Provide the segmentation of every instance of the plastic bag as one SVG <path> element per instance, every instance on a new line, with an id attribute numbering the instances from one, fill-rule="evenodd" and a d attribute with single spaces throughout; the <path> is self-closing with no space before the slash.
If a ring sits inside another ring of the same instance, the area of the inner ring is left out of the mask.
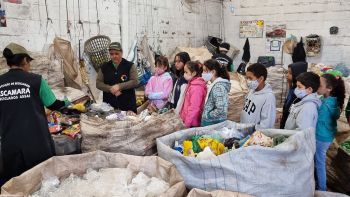
<path id="1" fill-rule="evenodd" d="M 192 148 L 194 152 L 194 153 L 198 153 L 202 151 L 204 149 L 201 149 L 201 148 L 198 141 L 201 137 L 202 136 L 200 136 L 194 135 L 196 136 L 192 136 Z"/>
<path id="2" fill-rule="evenodd" d="M 80 133 L 81 129 L 80 124 L 76 124 L 74 125 L 73 125 L 70 127 L 62 131 L 62 135 L 63 134 L 67 135 L 73 138 L 75 138 L 78 133 Z"/>
<path id="3" fill-rule="evenodd" d="M 244 147 L 250 146 L 253 145 L 258 145 L 266 147 L 272 147 L 273 145 L 273 139 L 265 135 L 260 131 L 255 131 L 252 136 L 246 142 L 244 145 Z"/>
<path id="4" fill-rule="evenodd" d="M 197 155 L 197 158 L 203 160 L 207 160 L 213 158 L 217 157 L 216 156 L 211 150 L 209 147 L 205 147 L 204 150 Z"/>
<path id="5" fill-rule="evenodd" d="M 276 146 L 284 142 L 288 137 L 287 137 L 283 135 L 278 135 L 274 137 L 273 140 L 273 146 Z"/>
<path id="6" fill-rule="evenodd" d="M 183 143 L 183 154 L 184 156 L 188 156 L 195 157 L 195 154 L 192 148 L 193 147 L 192 142 L 193 141 L 185 140 Z"/>
<path id="7" fill-rule="evenodd" d="M 243 134 L 236 129 L 234 128 L 229 129 L 229 128 L 226 127 L 224 128 L 219 132 L 218 133 L 222 138 L 227 139 L 232 138 L 236 138 L 240 139 L 244 137 Z"/>

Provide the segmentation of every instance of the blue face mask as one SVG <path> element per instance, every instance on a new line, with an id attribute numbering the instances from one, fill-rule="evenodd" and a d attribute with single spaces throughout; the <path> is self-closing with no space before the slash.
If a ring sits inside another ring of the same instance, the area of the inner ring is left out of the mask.
<path id="1" fill-rule="evenodd" d="M 301 99 L 305 97 L 306 95 L 307 97 L 307 93 L 305 89 L 303 89 L 295 88 L 294 93 L 296 96 L 296 97 Z"/>

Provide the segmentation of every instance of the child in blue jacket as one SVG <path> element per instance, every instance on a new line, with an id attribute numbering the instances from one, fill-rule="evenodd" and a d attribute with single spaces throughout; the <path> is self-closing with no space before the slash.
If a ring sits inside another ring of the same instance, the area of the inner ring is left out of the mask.
<path id="1" fill-rule="evenodd" d="M 316 189 L 323 191 L 326 191 L 326 154 L 329 147 L 334 139 L 335 135 L 337 131 L 337 121 L 343 108 L 345 96 L 345 89 L 344 82 L 340 76 L 336 76 L 327 73 L 322 75 L 320 79 L 320 86 L 318 90 L 318 94 L 323 96 L 322 100 L 322 104 L 318 111 L 318 118 L 316 128 L 316 146 L 315 161 Z"/>

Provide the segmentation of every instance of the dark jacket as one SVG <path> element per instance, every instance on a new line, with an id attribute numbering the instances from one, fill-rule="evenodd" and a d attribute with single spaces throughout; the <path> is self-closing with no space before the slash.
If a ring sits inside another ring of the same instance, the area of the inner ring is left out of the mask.
<path id="1" fill-rule="evenodd" d="M 289 67 L 291 68 L 292 74 L 292 83 L 287 96 L 285 102 L 283 106 L 283 111 L 282 118 L 280 124 L 280 128 L 283 129 L 284 129 L 289 113 L 290 106 L 294 103 L 295 104 L 299 102 L 300 100 L 301 99 L 297 99 L 296 94 L 295 96 L 294 91 L 296 87 L 296 78 L 302 73 L 306 72 L 308 67 L 308 64 L 305 62 L 295 62 L 297 63 L 290 64 Z"/>
<path id="2" fill-rule="evenodd" d="M 10 71 L 0 76 L 0 123 L 1 147 L 4 169 L 4 178 L 9 179 L 20 174 L 56 154 L 53 141 L 49 131 L 43 103 L 40 98 L 39 94 L 41 81 L 41 77 L 42 76 L 26 72 L 20 69 L 11 69 Z"/>
<path id="3" fill-rule="evenodd" d="M 220 64 L 226 67 L 228 71 L 232 72 L 233 71 L 231 66 L 233 63 L 232 59 L 228 56 L 227 55 L 222 53 L 217 53 L 219 54 L 216 54 L 211 58 L 217 60 Z"/>
<path id="4" fill-rule="evenodd" d="M 110 61 L 101 66 L 101 71 L 103 75 L 103 83 L 107 85 L 112 86 L 116 84 L 121 84 L 129 81 L 131 77 L 130 71 L 133 65 L 133 63 L 123 59 L 116 69 L 111 60 Z M 113 107 L 120 110 L 127 111 L 132 111 L 137 112 L 135 89 L 130 87 L 129 89 L 125 89 L 121 91 L 121 95 L 117 97 L 111 93 L 106 91 L 103 92 L 103 102 L 109 103 Z"/>

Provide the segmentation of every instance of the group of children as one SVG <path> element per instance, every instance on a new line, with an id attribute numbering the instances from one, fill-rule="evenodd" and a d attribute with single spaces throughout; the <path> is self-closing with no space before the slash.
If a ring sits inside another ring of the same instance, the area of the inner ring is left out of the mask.
<path id="1" fill-rule="evenodd" d="M 162 56 L 156 59 L 156 73 L 151 78 L 146 86 L 145 93 L 146 97 L 150 100 L 150 104 L 151 108 L 161 109 L 165 107 L 174 108 L 176 113 L 178 113 L 183 121 L 186 127 L 190 128 L 191 127 L 206 126 L 222 122 L 227 119 L 228 103 L 228 95 L 231 85 L 229 79 L 229 75 L 225 67 L 217 61 L 213 59 L 208 60 L 202 64 L 196 61 L 190 61 L 189 55 L 185 52 L 180 52 L 175 57 L 175 67 L 172 73 L 175 77 L 174 81 L 169 72 L 168 73 L 169 67 L 168 60 Z"/>
<path id="2" fill-rule="evenodd" d="M 185 52 L 181 52 L 175 56 L 175 66 L 172 74 L 175 75 L 175 81 L 168 71 L 169 67 L 168 60 L 164 57 L 158 58 L 156 62 L 156 73 L 147 84 L 145 93 L 151 102 L 152 106 L 160 109 L 168 106 L 175 109 L 183 121 L 186 127 L 206 126 L 222 122 L 227 119 L 229 101 L 228 96 L 230 89 L 230 78 L 226 67 L 214 59 L 206 60 L 203 65 L 198 62 L 190 61 L 189 55 Z M 316 129 L 316 141 L 315 170 L 318 190 L 326 190 L 326 171 L 325 164 L 327 151 L 335 136 L 337 129 L 337 121 L 343 108 L 345 96 L 345 89 L 344 82 L 340 76 L 331 72 L 323 74 L 321 77 L 312 72 L 307 72 L 307 63 L 304 61 L 296 61 L 288 67 L 287 79 L 289 83 L 289 91 L 283 107 L 283 114 L 281 120 L 281 129 L 296 130 L 301 130 L 312 128 Z M 276 101 L 275 96 L 271 87 L 266 81 L 267 75 L 267 70 L 264 65 L 257 63 L 250 65 L 247 69 L 246 74 L 247 84 L 249 91 L 245 99 L 245 103 L 241 112 L 241 123 L 255 123 L 257 129 L 264 129 L 273 128 L 276 120 Z"/>

